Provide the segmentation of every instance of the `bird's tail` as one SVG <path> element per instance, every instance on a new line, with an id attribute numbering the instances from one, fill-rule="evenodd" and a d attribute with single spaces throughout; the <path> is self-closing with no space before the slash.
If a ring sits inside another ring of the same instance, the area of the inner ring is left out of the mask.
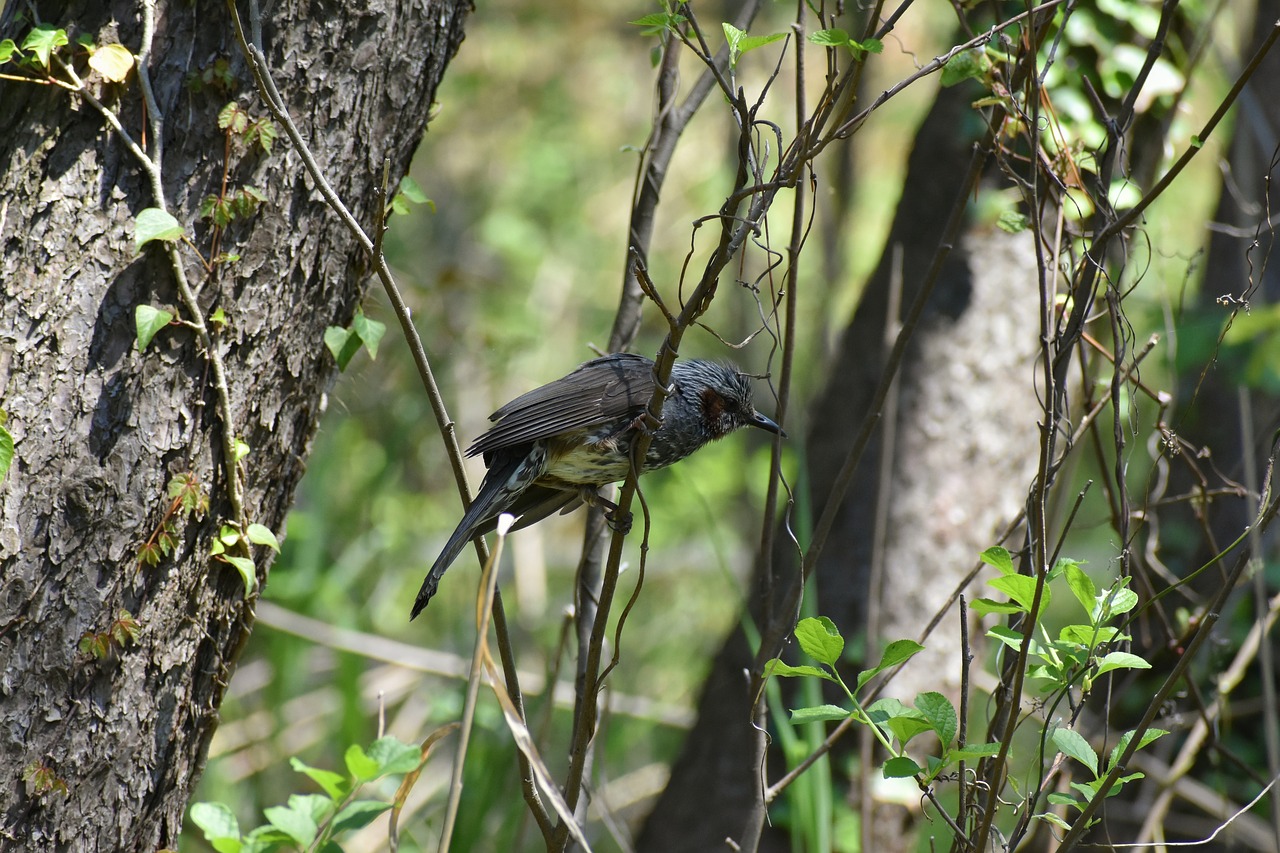
<path id="1" fill-rule="evenodd" d="M 514 456 L 504 462 L 499 462 L 487 471 L 478 493 L 424 579 L 411 611 L 411 620 L 421 612 L 435 593 L 442 576 L 470 540 L 493 529 L 497 516 L 508 508 L 524 487 L 512 481 L 520 479 L 522 466 L 528 463 L 528 457 Z"/>

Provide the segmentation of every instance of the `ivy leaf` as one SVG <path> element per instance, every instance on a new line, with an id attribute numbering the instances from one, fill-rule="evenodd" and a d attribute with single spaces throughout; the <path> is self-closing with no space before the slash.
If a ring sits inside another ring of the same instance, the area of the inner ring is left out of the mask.
<path id="1" fill-rule="evenodd" d="M 41 24 L 33 29 L 25 38 L 22 45 L 22 50 L 31 51 L 35 54 L 40 65 L 47 70 L 50 66 L 51 56 L 54 50 L 69 43 L 65 30 L 56 28 L 46 24 Z"/>
<path id="2" fill-rule="evenodd" d="M 385 324 L 367 317 L 362 311 L 358 311 L 353 319 L 352 330 L 358 335 L 360 340 L 369 351 L 371 359 L 376 359 L 379 342 L 385 334 L 386 330 Z"/>
<path id="3" fill-rule="evenodd" d="M 245 585 L 245 593 L 246 597 L 251 595 L 256 585 L 256 567 L 251 559 L 223 554 L 220 558 L 231 564 L 240 573 Z"/>
<path id="4" fill-rule="evenodd" d="M 253 523 L 248 526 L 246 533 L 248 539 L 255 544 L 267 546 L 279 553 L 280 549 L 278 541 L 273 532 L 265 526 L 257 523 Z"/>
<path id="5" fill-rule="evenodd" d="M 174 315 L 170 312 L 145 305 L 138 305 L 135 310 L 136 347 L 139 352 L 144 352 L 156 334 L 173 320 Z"/>
<path id="6" fill-rule="evenodd" d="M 135 221 L 135 250 L 140 252 L 143 246 L 154 240 L 173 242 L 182 238 L 184 234 L 182 227 L 172 215 L 165 211 L 158 208 L 148 208 L 141 211 Z"/>
<path id="7" fill-rule="evenodd" d="M 7 418 L 3 410 L 0 410 L 0 482 L 2 482 L 11 466 L 15 453 L 15 444 L 12 436 L 3 424 Z"/>
<path id="8" fill-rule="evenodd" d="M 325 344 L 337 362 L 340 371 L 344 371 L 351 360 L 360 349 L 360 339 L 353 329 L 349 329 L 337 326 L 329 326 L 324 333 L 324 340 Z"/>
<path id="9" fill-rule="evenodd" d="M 97 71 L 110 82 L 119 83 L 124 81 L 133 67 L 135 60 L 133 54 L 121 44 L 109 44 L 100 47 L 93 52 L 88 61 L 89 66 Z"/>

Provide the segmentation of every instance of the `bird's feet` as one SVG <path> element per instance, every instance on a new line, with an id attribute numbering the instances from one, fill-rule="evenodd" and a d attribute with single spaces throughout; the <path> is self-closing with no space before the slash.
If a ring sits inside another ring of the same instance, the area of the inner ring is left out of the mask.
<path id="1" fill-rule="evenodd" d="M 625 536 L 630 533 L 633 523 L 633 514 L 630 512 L 624 512 L 615 505 L 613 509 L 605 513 L 605 517 L 606 521 L 611 529 Z"/>
<path id="2" fill-rule="evenodd" d="M 593 487 L 583 487 L 580 492 L 583 502 L 590 506 L 599 507 L 605 510 L 605 519 L 611 529 L 626 535 L 630 533 L 633 522 L 633 513 L 622 511 L 618 505 L 604 497 Z"/>

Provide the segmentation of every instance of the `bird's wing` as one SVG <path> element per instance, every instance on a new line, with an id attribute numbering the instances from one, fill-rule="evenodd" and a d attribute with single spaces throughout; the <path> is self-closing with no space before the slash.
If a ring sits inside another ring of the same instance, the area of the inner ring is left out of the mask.
<path id="1" fill-rule="evenodd" d="M 467 453 L 472 456 L 523 444 L 568 432 L 613 422 L 628 416 L 638 416 L 653 394 L 652 360 L 635 354 L 615 353 L 585 363 L 566 376 L 531 391 L 509 402 L 490 417 L 496 424 L 469 448 Z"/>

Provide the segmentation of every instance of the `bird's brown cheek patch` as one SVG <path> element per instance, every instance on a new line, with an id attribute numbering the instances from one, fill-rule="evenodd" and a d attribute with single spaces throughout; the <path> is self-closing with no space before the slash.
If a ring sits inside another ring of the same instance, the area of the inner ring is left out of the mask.
<path id="1" fill-rule="evenodd" d="M 725 402 L 722 396 L 713 389 L 707 388 L 701 392 L 702 405 L 705 422 L 709 424 L 719 423 L 725 413 Z"/>

